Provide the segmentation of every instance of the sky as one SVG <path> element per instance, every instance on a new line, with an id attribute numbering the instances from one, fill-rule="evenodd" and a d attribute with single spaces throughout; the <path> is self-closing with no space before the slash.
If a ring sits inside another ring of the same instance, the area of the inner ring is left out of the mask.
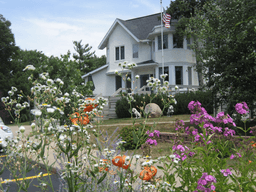
<path id="1" fill-rule="evenodd" d="M 105 48 L 102 50 L 98 49 L 98 46 L 114 22 L 117 17 L 124 20 L 159 13 L 161 9 L 160 0 L 90 0 L 0 0 L 0 14 L 12 23 L 11 28 L 17 46 L 24 50 L 34 50 L 41 51 L 48 56 L 55 56 L 60 57 L 68 52 L 75 53 L 74 48 L 73 41 L 78 41 L 82 40 L 83 45 L 88 43 L 92 47 L 91 51 L 95 51 L 95 54 L 99 57 L 106 54 Z M 165 9 L 170 4 L 170 0 L 162 0 L 162 5 Z"/>

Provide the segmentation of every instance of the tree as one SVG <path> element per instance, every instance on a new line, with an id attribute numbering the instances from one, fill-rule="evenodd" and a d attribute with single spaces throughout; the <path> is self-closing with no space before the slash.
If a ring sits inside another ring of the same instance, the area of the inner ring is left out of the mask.
<path id="1" fill-rule="evenodd" d="M 14 68 L 15 70 L 15 65 L 12 64 L 12 60 L 17 52 L 19 48 L 15 45 L 15 40 L 10 28 L 11 24 L 11 22 L 7 20 L 0 13 L 0 90 L 4 91 L 4 95 L 10 90 L 11 84 L 10 79 L 12 79 L 13 73 Z"/>
<path id="2" fill-rule="evenodd" d="M 234 105 L 238 102 L 246 101 L 250 108 L 253 108 L 253 104 L 255 101 L 255 95 L 256 89 L 254 85 L 256 84 L 256 56 L 255 52 L 256 48 L 256 0 L 233 0 L 225 1 L 220 0 L 218 1 L 209 1 L 203 6 L 204 12 L 199 9 L 195 9 L 195 15 L 188 20 L 185 31 L 186 35 L 192 35 L 196 37 L 196 42 L 195 40 L 191 48 L 196 52 L 197 63 L 197 69 L 203 71 L 208 82 L 206 86 L 211 89 L 216 95 L 218 92 L 219 101 L 228 105 L 228 112 L 232 114 L 234 110 Z"/>
<path id="3" fill-rule="evenodd" d="M 80 69 L 82 73 L 87 73 L 92 70 L 90 69 L 93 67 L 93 63 L 91 59 L 94 55 L 95 51 L 94 52 L 90 52 L 92 48 L 89 44 L 82 45 L 82 40 L 78 41 L 80 42 L 74 41 L 73 44 L 75 45 L 74 48 L 77 53 L 75 54 L 73 54 L 73 58 L 78 62 L 79 69 Z"/>
<path id="4" fill-rule="evenodd" d="M 204 6 L 207 1 L 210 1 L 208 0 L 174 0 L 176 1 L 171 1 L 170 4 L 169 8 L 167 10 L 167 14 L 168 12 L 171 16 L 171 20 L 172 18 L 171 23 L 173 19 L 177 19 L 179 21 L 178 22 L 175 27 L 175 33 L 177 36 L 178 40 L 182 45 L 184 36 L 188 36 L 186 37 L 189 38 L 191 34 L 187 33 L 186 32 L 185 30 L 190 19 L 191 18 L 195 17 L 197 13 L 196 12 L 195 10 L 200 13 L 204 13 L 208 10 L 205 10 Z M 197 71 L 199 75 L 199 85 L 202 85 L 203 80 L 201 68 L 197 68 Z M 196 50 L 194 50 L 196 55 L 197 54 Z M 199 61 L 196 62 L 199 63 Z"/>

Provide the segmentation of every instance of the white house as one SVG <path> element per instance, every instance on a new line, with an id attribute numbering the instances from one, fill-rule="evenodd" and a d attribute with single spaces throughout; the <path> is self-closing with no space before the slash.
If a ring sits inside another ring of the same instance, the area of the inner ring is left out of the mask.
<path id="1" fill-rule="evenodd" d="M 94 95 L 102 94 L 102 96 L 111 96 L 122 90 L 119 88 L 132 88 L 136 94 L 136 92 L 146 91 L 146 81 L 151 75 L 158 79 L 162 73 L 162 60 L 161 37 L 161 22 L 160 20 L 161 14 L 159 13 L 127 20 L 116 19 L 110 28 L 98 47 L 100 49 L 106 48 L 106 52 L 107 64 L 82 76 L 85 80 L 85 84 L 88 81 L 93 81 L 95 87 L 94 91 Z M 198 75 L 195 69 L 196 59 L 193 52 L 190 48 L 190 45 L 193 39 L 186 39 L 186 37 L 179 39 L 175 34 L 174 36 L 176 20 L 172 20 L 171 27 L 168 29 L 163 26 L 164 68 L 164 73 L 168 73 L 167 80 L 172 88 L 176 85 L 185 88 L 197 88 L 199 85 Z M 137 66 L 130 70 L 126 70 L 122 71 L 118 64 L 125 61 L 137 63 Z M 128 82 L 125 86 L 125 81 L 119 76 L 115 74 L 115 70 L 122 72 L 124 78 L 126 73 L 135 84 Z M 135 75 L 139 75 L 139 79 L 135 81 Z"/>

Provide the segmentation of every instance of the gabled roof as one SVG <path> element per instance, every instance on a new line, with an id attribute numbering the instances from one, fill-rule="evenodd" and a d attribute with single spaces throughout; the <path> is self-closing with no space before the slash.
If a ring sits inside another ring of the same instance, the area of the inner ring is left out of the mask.
<path id="1" fill-rule="evenodd" d="M 102 66 L 86 74 L 82 76 L 83 80 L 85 77 L 89 77 L 88 76 L 93 74 L 109 66 L 107 65 L 109 64 L 106 64 Z"/>
<path id="2" fill-rule="evenodd" d="M 159 18 L 162 15 L 159 13 L 155 14 L 149 15 L 148 16 L 140 17 L 132 19 L 126 20 L 116 19 L 107 33 L 103 39 L 98 47 L 99 49 L 103 49 L 106 47 L 108 39 L 113 30 L 117 24 L 118 24 L 124 28 L 127 32 L 128 33 L 138 42 L 141 40 L 145 40 L 150 32 L 152 32 L 152 29 L 157 25 L 161 25 L 161 22 Z"/>

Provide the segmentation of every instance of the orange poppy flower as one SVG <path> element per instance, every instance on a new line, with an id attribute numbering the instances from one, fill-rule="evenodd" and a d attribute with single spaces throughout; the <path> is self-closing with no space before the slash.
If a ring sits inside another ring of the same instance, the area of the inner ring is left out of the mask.
<path id="1" fill-rule="evenodd" d="M 252 163 L 252 161 L 250 159 L 248 164 Z"/>
<path id="2" fill-rule="evenodd" d="M 130 165 L 130 160 L 126 166 L 125 160 L 126 156 L 124 155 L 122 156 L 117 156 L 113 159 L 112 160 L 113 165 L 120 167 L 118 168 L 122 167 L 124 169 L 128 169 L 128 168 Z M 117 160 L 119 161 L 116 161 Z"/>
<path id="3" fill-rule="evenodd" d="M 151 170 L 150 172 L 150 169 L 145 169 L 140 172 L 140 177 L 139 175 L 140 179 L 148 181 L 153 178 L 153 174 Z"/>
<path id="4" fill-rule="evenodd" d="M 252 147 L 256 148 L 256 143 L 255 143 L 251 145 Z"/>
<path id="5" fill-rule="evenodd" d="M 91 105 L 93 104 L 89 104 L 85 105 L 84 113 L 85 112 L 89 112 L 93 110 L 93 108 L 97 107 L 98 105 L 99 104 Z M 96 100 L 92 98 L 88 98 L 84 100 L 90 100 L 92 101 Z"/>
<path id="6" fill-rule="evenodd" d="M 155 176 L 157 172 L 157 170 L 154 166 L 148 167 L 148 166 L 143 169 L 150 170 L 152 172 L 153 176 Z"/>

